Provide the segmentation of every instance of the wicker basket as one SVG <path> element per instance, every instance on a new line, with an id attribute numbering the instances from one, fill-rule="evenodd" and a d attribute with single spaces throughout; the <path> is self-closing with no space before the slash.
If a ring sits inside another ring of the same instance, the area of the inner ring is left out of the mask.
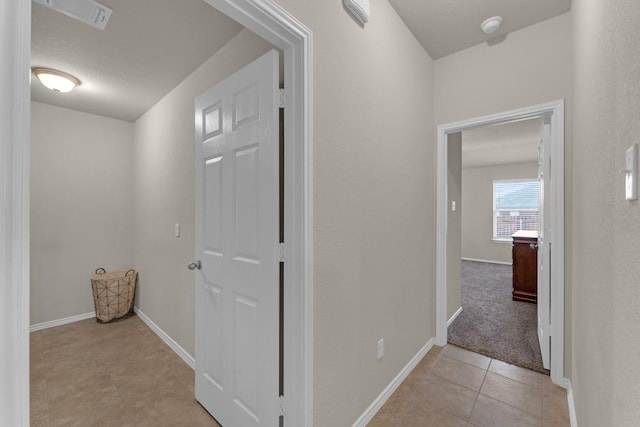
<path id="1" fill-rule="evenodd" d="M 95 275 L 91 275 L 91 281 L 93 293 L 96 316 L 98 322 L 105 323 L 118 318 L 124 317 L 133 311 L 133 307 L 137 274 L 135 270 L 107 272 L 102 268 L 98 268 Z"/>

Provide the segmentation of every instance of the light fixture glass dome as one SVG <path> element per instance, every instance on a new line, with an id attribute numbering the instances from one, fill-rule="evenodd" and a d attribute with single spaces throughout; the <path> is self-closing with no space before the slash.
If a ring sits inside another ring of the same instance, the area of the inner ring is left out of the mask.
<path id="1" fill-rule="evenodd" d="M 54 92 L 69 92 L 82 83 L 75 77 L 60 71 L 52 69 L 40 67 L 31 69 L 33 72 L 43 85 Z"/>
<path id="2" fill-rule="evenodd" d="M 500 16 L 494 16 L 489 18 L 482 22 L 481 26 L 480 26 L 483 32 L 487 34 L 490 34 L 494 32 L 499 29 L 504 19 Z"/>

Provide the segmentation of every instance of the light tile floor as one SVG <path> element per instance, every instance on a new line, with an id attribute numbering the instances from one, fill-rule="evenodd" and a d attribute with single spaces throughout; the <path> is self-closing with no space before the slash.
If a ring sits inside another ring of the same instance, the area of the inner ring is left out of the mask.
<path id="1" fill-rule="evenodd" d="M 445 348 L 434 347 L 400 386 L 370 423 L 369 427 L 411 426 L 420 427 L 473 427 L 570 426 L 565 390 L 552 384 L 548 376 L 511 365 L 448 344 Z"/>
<path id="2" fill-rule="evenodd" d="M 194 371 L 155 335 L 136 315 L 129 318 L 106 324 L 99 324 L 93 319 L 31 333 L 31 426 L 125 427 L 164 426 L 219 426 L 215 421 L 194 399 Z"/>
<path id="3" fill-rule="evenodd" d="M 75 426 L 82 427 L 208 426 L 219 427 L 215 420 L 194 400 L 194 372 L 137 317 L 133 317 L 108 324 L 99 324 L 92 319 L 31 333 L 31 427 Z M 450 345 L 443 348 L 434 347 L 396 391 L 368 426 L 440 427 L 455 426 L 468 427 L 569 426 L 566 391 L 550 383 L 549 377 L 495 360 Z"/>

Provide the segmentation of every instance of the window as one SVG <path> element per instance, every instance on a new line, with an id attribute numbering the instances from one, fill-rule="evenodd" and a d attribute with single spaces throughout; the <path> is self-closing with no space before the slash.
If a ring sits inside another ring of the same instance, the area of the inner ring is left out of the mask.
<path id="1" fill-rule="evenodd" d="M 517 231 L 524 230 L 538 230 L 538 203 L 539 185 L 537 180 L 500 180 L 493 182 L 493 193 L 494 197 L 493 210 L 493 240 L 511 240 L 511 235 Z"/>

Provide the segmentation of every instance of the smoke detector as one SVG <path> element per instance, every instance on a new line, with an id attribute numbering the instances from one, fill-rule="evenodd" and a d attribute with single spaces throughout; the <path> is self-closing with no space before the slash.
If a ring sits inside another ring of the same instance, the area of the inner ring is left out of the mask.
<path id="1" fill-rule="evenodd" d="M 66 15 L 97 28 L 104 30 L 112 13 L 112 9 L 93 0 L 32 0 L 37 3 L 41 4 Z"/>
<path id="2" fill-rule="evenodd" d="M 369 19 L 369 0 L 343 0 L 345 6 L 358 21 L 363 25 L 367 23 Z"/>
<path id="3" fill-rule="evenodd" d="M 499 29 L 504 19 L 500 16 L 494 16 L 489 18 L 482 22 L 481 26 L 480 26 L 483 32 L 487 34 L 490 34 L 494 32 Z"/>

